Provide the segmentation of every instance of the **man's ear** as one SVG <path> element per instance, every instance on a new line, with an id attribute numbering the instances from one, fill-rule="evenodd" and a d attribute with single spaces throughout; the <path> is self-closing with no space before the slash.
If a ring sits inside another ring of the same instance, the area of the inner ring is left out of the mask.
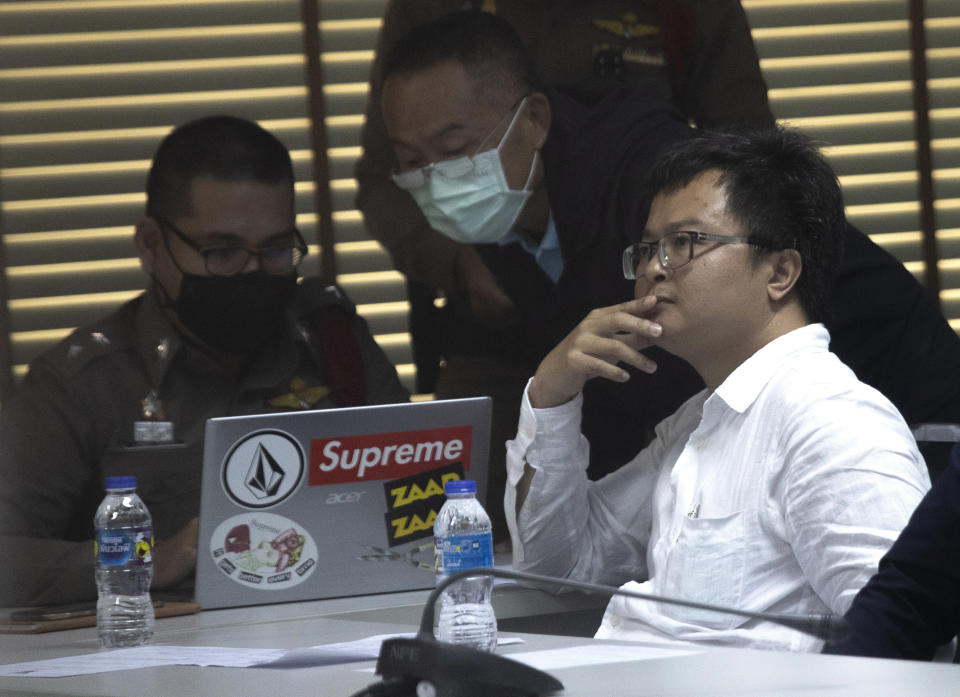
<path id="1" fill-rule="evenodd" d="M 134 241 L 140 261 L 140 265 L 143 272 L 150 276 L 155 274 L 158 257 L 161 253 L 160 247 L 163 243 L 162 231 L 154 218 L 146 217 L 136 223 Z"/>
<path id="2" fill-rule="evenodd" d="M 799 252 L 794 249 L 785 249 L 771 253 L 770 260 L 772 266 L 767 288 L 771 301 L 776 302 L 783 300 L 796 284 L 802 271 L 802 260 Z"/>
<path id="3" fill-rule="evenodd" d="M 549 100 L 543 92 L 533 92 L 527 96 L 526 116 L 532 135 L 531 141 L 536 149 L 540 149 L 546 140 L 550 129 L 551 121 L 551 110 Z"/>

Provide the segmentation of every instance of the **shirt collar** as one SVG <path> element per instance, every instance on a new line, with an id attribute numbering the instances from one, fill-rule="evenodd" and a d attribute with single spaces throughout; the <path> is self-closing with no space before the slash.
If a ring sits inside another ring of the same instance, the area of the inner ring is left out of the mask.
<path id="1" fill-rule="evenodd" d="M 715 394 L 736 412 L 743 413 L 757 398 L 764 387 L 777 372 L 782 369 L 784 363 L 792 354 L 813 349 L 828 351 L 830 336 L 824 325 L 816 323 L 807 325 L 791 331 L 771 341 L 756 352 L 733 371 L 716 390 Z"/>
<path id="2" fill-rule="evenodd" d="M 549 216 L 548 223 L 543 237 L 538 241 L 531 236 L 522 232 L 518 226 L 514 225 L 498 242 L 498 246 L 503 246 L 513 243 L 519 243 L 525 251 L 534 255 L 540 250 L 559 249 L 559 240 L 551 209 Z"/>
<path id="3" fill-rule="evenodd" d="M 162 306 L 159 292 L 152 283 L 143 295 L 136 314 L 136 345 L 148 375 L 150 383 L 154 388 L 159 387 L 174 357 L 183 345 L 183 339 Z"/>
<path id="4" fill-rule="evenodd" d="M 556 224 L 551 210 L 549 216 L 548 223 L 543 237 L 538 241 L 519 230 L 518 226 L 513 226 L 498 242 L 499 247 L 514 243 L 518 243 L 523 249 L 534 257 L 537 263 L 556 284 L 564 269 L 563 259 Z"/>

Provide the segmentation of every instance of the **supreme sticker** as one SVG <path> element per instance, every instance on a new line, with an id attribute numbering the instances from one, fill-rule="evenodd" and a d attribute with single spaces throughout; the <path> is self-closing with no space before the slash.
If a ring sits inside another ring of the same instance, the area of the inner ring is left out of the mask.
<path id="1" fill-rule="evenodd" d="M 311 441 L 308 485 L 312 486 L 403 478 L 457 462 L 469 462 L 471 448 L 472 426 L 458 426 L 424 430 L 316 439 Z"/>
<path id="2" fill-rule="evenodd" d="M 447 481 L 464 479 L 464 469 L 461 461 L 419 474 L 384 483 L 384 487 L 388 508 L 385 519 L 389 547 L 433 535 L 433 524 L 439 511 L 445 500 L 444 487 Z"/>

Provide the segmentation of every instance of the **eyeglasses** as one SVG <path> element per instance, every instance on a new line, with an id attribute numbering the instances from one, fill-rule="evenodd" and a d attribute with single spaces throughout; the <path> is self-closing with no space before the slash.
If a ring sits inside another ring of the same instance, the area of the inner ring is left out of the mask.
<path id="1" fill-rule="evenodd" d="M 445 178 L 452 179 L 461 178 L 473 170 L 476 165 L 474 157 L 477 153 L 481 152 L 481 148 L 500 127 L 509 116 L 518 114 L 527 99 L 527 94 L 513 104 L 509 111 L 505 113 L 494 127 L 480 143 L 473 155 L 463 156 L 428 164 L 424 166 L 406 171 L 393 173 L 392 178 L 399 188 L 406 190 L 417 189 L 426 183 L 433 172 Z M 501 140 L 498 150 L 509 133 L 509 128 Z"/>
<path id="2" fill-rule="evenodd" d="M 714 242 L 724 244 L 746 243 L 768 248 L 766 243 L 747 237 L 721 235 L 690 231 L 675 231 L 665 235 L 655 242 L 643 242 L 633 243 L 624 250 L 622 257 L 622 268 L 625 279 L 634 280 L 638 277 L 639 266 L 648 264 L 656 252 L 661 267 L 673 270 L 683 267 L 694 259 L 696 248 L 706 242 Z"/>
<path id="3" fill-rule="evenodd" d="M 154 214 L 154 219 L 158 221 L 162 227 L 170 230 L 183 242 L 203 256 L 206 271 L 213 276 L 230 276 L 239 273 L 247 264 L 251 257 L 256 257 L 263 272 L 273 275 L 285 275 L 294 271 L 307 252 L 307 245 L 296 226 L 289 231 L 289 237 L 260 249 L 254 249 L 234 244 L 212 245 L 200 245 L 191 239 L 168 220 Z"/>

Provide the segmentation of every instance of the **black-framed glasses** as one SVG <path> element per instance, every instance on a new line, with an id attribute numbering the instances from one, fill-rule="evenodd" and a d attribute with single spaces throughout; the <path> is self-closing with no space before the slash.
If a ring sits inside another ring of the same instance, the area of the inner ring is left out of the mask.
<path id="1" fill-rule="evenodd" d="M 688 264 L 696 255 L 696 247 L 705 242 L 712 242 L 724 244 L 746 243 L 763 247 L 770 246 L 761 241 L 748 237 L 723 235 L 692 231 L 675 231 L 665 235 L 655 242 L 641 242 L 633 243 L 624 250 L 622 257 L 622 268 L 625 279 L 634 280 L 638 277 L 638 270 L 641 265 L 646 266 L 656 253 L 662 268 L 675 270 Z"/>
<path id="2" fill-rule="evenodd" d="M 168 229 L 187 245 L 199 253 L 203 258 L 206 271 L 214 276 L 230 276 L 238 273 L 248 264 L 250 257 L 256 257 L 263 272 L 273 275 L 284 275 L 294 272 L 300 262 L 307 254 L 307 246 L 299 230 L 295 227 L 291 228 L 287 237 L 260 249 L 253 249 L 237 244 L 223 244 L 201 245 L 191 239 L 166 218 L 155 215 L 152 217 L 159 222 L 162 228 Z"/>

